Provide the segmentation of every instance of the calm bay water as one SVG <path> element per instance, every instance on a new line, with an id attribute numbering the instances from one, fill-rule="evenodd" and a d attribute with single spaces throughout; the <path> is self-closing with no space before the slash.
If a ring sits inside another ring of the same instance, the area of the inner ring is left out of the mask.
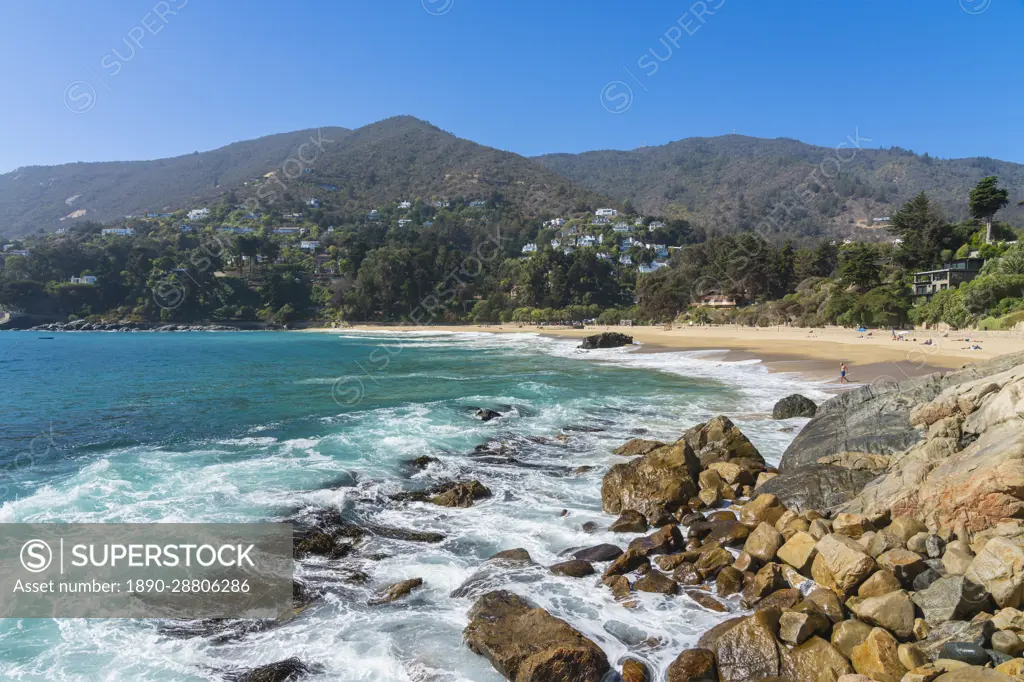
<path id="1" fill-rule="evenodd" d="M 776 399 L 795 391 L 821 399 L 819 386 L 788 375 L 770 375 L 757 363 L 720 363 L 700 353 L 639 354 L 627 349 L 583 353 L 572 342 L 527 335 L 421 333 L 399 336 L 354 333 L 55 334 L 52 341 L 33 333 L 0 333 L 0 522 L 241 522 L 283 520 L 302 510 L 336 508 L 365 521 L 444 534 L 447 539 L 436 546 L 373 537 L 357 556 L 336 562 L 312 560 L 297 565 L 297 576 L 329 587 L 326 597 L 291 623 L 231 641 L 167 635 L 154 621 L 76 620 L 0 620 L 0 678 L 21 680 L 219 680 L 233 671 L 296 656 L 321 668 L 313 680 L 501 681 L 487 662 L 461 645 L 471 599 L 449 597 L 495 551 L 523 546 L 539 564 L 554 564 L 565 549 L 624 540 L 607 532 L 583 533 L 584 522 L 610 523 L 600 504 L 600 477 L 617 458 L 610 451 L 630 437 L 677 438 L 687 427 L 717 414 L 731 415 L 769 461 L 776 461 L 794 435 L 766 416 Z M 640 595 L 641 609 L 624 609 L 613 601 L 597 576 L 572 580 L 538 571 L 525 576 L 497 576 L 490 588 L 509 587 L 563 618 L 599 643 L 614 661 L 629 653 L 662 668 L 722 616 L 705 612 L 685 598 Z M 390 501 L 387 495 L 454 478 L 481 480 L 495 495 L 468 510 Z M 425 587 L 395 605 L 370 607 L 365 602 L 382 587 L 410 577 L 423 577 Z M 472 417 L 471 407 L 495 408 L 505 416 L 484 424 Z M 425 454 L 441 460 L 423 472 L 410 471 L 407 461 Z M 370 582 L 354 586 L 341 577 L 350 569 L 366 572 Z M 481 444 L 505 444 L 501 457 L 473 452 Z M 573 474 L 583 464 L 595 470 Z"/>

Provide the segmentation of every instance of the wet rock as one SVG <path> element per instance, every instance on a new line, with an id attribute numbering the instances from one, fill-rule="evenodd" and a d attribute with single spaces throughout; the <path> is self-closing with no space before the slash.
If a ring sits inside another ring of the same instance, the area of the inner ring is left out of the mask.
<path id="1" fill-rule="evenodd" d="M 672 575 L 673 579 L 682 586 L 697 586 L 703 584 L 704 580 L 698 571 L 695 565 L 688 563 L 682 563 L 675 568 Z"/>
<path id="2" fill-rule="evenodd" d="M 621 575 L 639 570 L 644 567 L 650 569 L 650 560 L 645 556 L 632 553 L 627 551 L 613 561 L 606 569 L 602 577 L 607 577 L 617 575 Z"/>
<path id="3" fill-rule="evenodd" d="M 927 623 L 932 627 L 952 620 L 969 620 L 991 603 L 984 588 L 971 582 L 963 576 L 951 576 L 937 580 L 927 588 L 914 594 L 913 601 L 921 610 Z"/>
<path id="4" fill-rule="evenodd" d="M 350 554 L 354 548 L 353 543 L 347 539 L 322 532 L 314 532 L 298 541 L 295 546 L 295 558 L 303 558 L 311 556 L 322 556 L 334 560 L 342 558 Z"/>
<path id="5" fill-rule="evenodd" d="M 543 609 L 533 607 L 522 598 L 508 591 L 500 590 L 481 596 L 469 612 L 470 622 L 463 632 L 464 641 L 472 651 L 487 658 L 498 672 L 510 680 L 521 682 L 540 682 L 557 679 L 576 680 L 580 682 L 600 682 L 610 667 L 604 652 L 594 643 L 564 621 L 553 616 Z"/>
<path id="6" fill-rule="evenodd" d="M 619 575 L 605 577 L 602 581 L 611 591 L 614 598 L 624 606 L 628 608 L 634 608 L 638 605 L 632 598 L 632 593 L 631 586 L 628 579 L 625 576 Z"/>
<path id="7" fill-rule="evenodd" d="M 416 578 L 396 583 L 391 585 L 379 596 L 370 601 L 370 605 L 380 605 L 396 601 L 408 595 L 415 589 L 422 587 L 423 583 L 422 578 Z"/>
<path id="8" fill-rule="evenodd" d="M 728 607 L 710 594 L 701 589 L 688 588 L 682 592 L 699 605 L 704 608 L 717 613 L 724 613 L 728 611 Z"/>
<path id="9" fill-rule="evenodd" d="M 831 642 L 845 657 L 850 658 L 854 649 L 865 641 L 873 629 L 872 627 L 856 619 L 849 619 L 836 624 L 833 629 L 832 633 Z"/>
<path id="10" fill-rule="evenodd" d="M 407 468 L 420 471 L 424 470 L 432 464 L 438 464 L 442 461 L 435 457 L 425 455 L 409 460 L 405 464 Z"/>
<path id="11" fill-rule="evenodd" d="M 652 682 L 653 678 L 647 665 L 643 662 L 633 658 L 629 658 L 624 661 L 621 674 L 622 682 Z"/>
<path id="12" fill-rule="evenodd" d="M 720 682 L 744 682 L 780 675 L 781 669 L 779 647 L 775 637 L 778 630 L 781 613 L 777 610 L 763 609 L 722 633 L 714 643 Z"/>
<path id="13" fill-rule="evenodd" d="M 744 545 L 744 551 L 754 558 L 763 563 L 773 562 L 779 550 L 784 543 L 783 534 L 770 525 L 762 522 L 750 533 Z"/>
<path id="14" fill-rule="evenodd" d="M 299 659 L 295 657 L 255 668 L 240 675 L 235 678 L 236 682 L 290 682 L 301 679 L 311 672 L 310 668 Z"/>
<path id="15" fill-rule="evenodd" d="M 615 348 L 633 344 L 633 338 L 634 337 L 616 332 L 605 332 L 598 334 L 585 337 L 578 348 L 587 350 Z"/>
<path id="16" fill-rule="evenodd" d="M 817 405 L 811 400 L 799 394 L 793 394 L 778 401 L 773 407 L 772 418 L 776 420 L 782 420 L 797 417 L 814 417 L 817 411 Z"/>
<path id="17" fill-rule="evenodd" d="M 474 413 L 475 418 L 485 422 L 502 416 L 502 414 L 493 410 L 485 408 L 477 408 Z"/>
<path id="18" fill-rule="evenodd" d="M 646 517 L 638 511 L 632 510 L 625 510 L 619 516 L 609 527 L 610 532 L 625 533 L 646 533 L 649 527 Z"/>
<path id="19" fill-rule="evenodd" d="M 666 513 L 672 513 L 683 506 L 698 493 L 696 482 L 700 472 L 700 463 L 691 447 L 682 441 L 673 445 L 657 449 L 644 456 L 613 466 L 605 476 L 602 485 L 602 504 L 605 512 L 617 514 L 629 509 L 638 511 L 650 521 L 656 520 Z"/>
<path id="20" fill-rule="evenodd" d="M 905 640 L 912 637 L 915 614 L 913 602 L 907 593 L 902 591 L 892 592 L 880 596 L 863 599 L 858 597 L 850 599 L 847 604 L 851 611 L 862 621 L 868 624 L 887 629 L 901 639 Z"/>
<path id="21" fill-rule="evenodd" d="M 851 657 L 851 661 L 856 672 L 867 676 L 878 682 L 899 682 L 907 670 L 900 661 L 898 655 L 898 643 L 889 633 L 880 628 L 874 628 L 864 642 L 854 648 Z"/>
<path id="22" fill-rule="evenodd" d="M 573 555 L 573 559 L 590 562 L 602 562 L 614 560 L 623 555 L 623 550 L 616 546 L 611 544 L 603 544 L 577 550 Z"/>
<path id="23" fill-rule="evenodd" d="M 712 523 L 711 531 L 706 538 L 712 541 L 716 541 L 725 546 L 738 546 L 744 543 L 747 539 L 750 533 L 750 529 L 745 525 L 737 521 L 734 520 L 730 521 L 720 521 Z"/>
<path id="24" fill-rule="evenodd" d="M 656 570 L 652 570 L 634 582 L 633 587 L 636 591 L 672 595 L 678 592 L 678 584 L 666 575 Z"/>
<path id="25" fill-rule="evenodd" d="M 648 556 L 662 554 L 670 554 L 678 550 L 682 550 L 685 544 L 678 526 L 670 525 L 661 528 L 647 536 L 636 538 L 630 542 L 626 552 L 641 556 Z"/>
<path id="26" fill-rule="evenodd" d="M 645 455 L 657 449 L 665 446 L 666 444 L 659 441 L 648 440 L 636 438 L 628 441 L 614 451 L 616 455 L 632 457 Z"/>
<path id="27" fill-rule="evenodd" d="M 813 636 L 800 645 L 788 650 L 780 646 L 781 670 L 781 677 L 787 680 L 798 681 L 807 680 L 815 682 L 835 682 L 843 676 L 853 673 L 853 668 L 847 660 L 836 648 L 820 637 Z"/>
<path id="28" fill-rule="evenodd" d="M 762 456 L 742 432 L 728 417 L 718 416 L 707 422 L 696 425 L 684 433 L 683 438 L 697 455 L 703 469 L 715 462 L 724 462 L 740 460 L 750 460 L 749 466 L 759 467 L 758 471 L 764 470 L 765 464 Z"/>
<path id="29" fill-rule="evenodd" d="M 725 597 L 742 592 L 743 587 L 743 575 L 739 570 L 732 566 L 727 566 L 718 573 L 716 580 L 716 593 L 721 597 Z"/>
<path id="30" fill-rule="evenodd" d="M 724 481 L 731 486 L 744 486 L 753 485 L 756 481 L 756 474 L 752 471 L 750 467 L 742 465 L 742 463 L 738 461 L 713 462 L 708 465 L 708 470 L 716 472 L 721 478 Z"/>
<path id="31" fill-rule="evenodd" d="M 724 568 L 732 563 L 733 556 L 726 550 L 720 547 L 716 547 L 699 556 L 695 565 L 696 569 L 701 576 L 706 579 L 712 579 Z"/>
<path id="32" fill-rule="evenodd" d="M 797 606 L 803 597 L 800 590 L 792 588 L 784 588 L 775 591 L 763 599 L 756 605 L 759 610 L 775 608 L 780 610 L 791 609 Z"/>
<path id="33" fill-rule="evenodd" d="M 550 566 L 549 569 L 553 574 L 576 578 L 580 578 L 595 574 L 595 571 L 593 567 L 589 562 L 577 559 L 561 562 Z"/>
<path id="34" fill-rule="evenodd" d="M 767 564 L 759 570 L 753 579 L 745 587 L 743 593 L 743 604 L 749 608 L 756 604 L 764 598 L 776 591 L 785 588 L 786 584 L 778 564 Z"/>
<path id="35" fill-rule="evenodd" d="M 465 508 L 473 506 L 474 502 L 491 496 L 491 491 L 477 480 L 453 484 L 443 491 L 430 498 L 431 502 L 439 506 Z"/>
<path id="36" fill-rule="evenodd" d="M 941 657 L 953 660 L 961 661 L 970 665 L 983 666 L 989 663 L 989 655 L 983 647 L 971 642 L 946 642 L 941 649 Z"/>
<path id="37" fill-rule="evenodd" d="M 543 569 L 535 564 L 527 551 L 521 548 L 500 551 L 493 555 L 461 585 L 449 594 L 453 598 L 477 597 L 486 592 L 492 591 L 496 586 L 512 582 L 536 582 L 544 577 Z"/>
<path id="38" fill-rule="evenodd" d="M 718 682 L 718 678 L 715 657 L 713 653 L 707 649 L 692 649 L 681 652 L 677 658 L 669 666 L 667 672 L 667 682 Z"/>

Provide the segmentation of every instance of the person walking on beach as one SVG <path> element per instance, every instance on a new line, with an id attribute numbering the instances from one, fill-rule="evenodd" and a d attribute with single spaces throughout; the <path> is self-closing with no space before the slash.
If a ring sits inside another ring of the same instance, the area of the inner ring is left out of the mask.
<path id="1" fill-rule="evenodd" d="M 840 384 L 850 383 L 847 377 L 847 367 L 845 363 L 840 363 Z"/>

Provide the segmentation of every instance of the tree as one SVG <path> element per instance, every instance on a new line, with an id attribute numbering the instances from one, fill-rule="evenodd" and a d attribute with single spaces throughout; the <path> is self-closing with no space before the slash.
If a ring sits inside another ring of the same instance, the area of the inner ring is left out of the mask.
<path id="1" fill-rule="evenodd" d="M 936 264 L 943 249 L 955 249 L 958 241 L 954 229 L 940 212 L 933 206 L 925 193 L 921 192 L 902 206 L 893 216 L 890 231 L 902 240 L 896 259 L 903 265 L 910 268 L 928 268 Z"/>
<path id="2" fill-rule="evenodd" d="M 988 176 L 979 181 L 977 185 L 970 191 L 970 212 L 972 217 L 986 222 L 986 234 L 985 243 L 991 243 L 992 220 L 995 214 L 1009 203 L 1009 195 L 1006 189 L 998 187 L 998 178 L 994 176 Z"/>
<path id="3" fill-rule="evenodd" d="M 876 254 L 870 245 L 859 243 L 854 243 L 843 249 L 840 255 L 840 261 L 838 274 L 840 279 L 844 284 L 853 285 L 863 288 L 871 288 L 877 285 L 879 281 L 879 269 L 876 263 Z"/>

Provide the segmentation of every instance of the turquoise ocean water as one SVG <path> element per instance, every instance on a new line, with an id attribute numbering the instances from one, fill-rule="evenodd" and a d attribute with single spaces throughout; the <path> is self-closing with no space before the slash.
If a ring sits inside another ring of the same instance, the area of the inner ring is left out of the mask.
<path id="1" fill-rule="evenodd" d="M 588 520 L 606 526 L 612 519 L 601 512 L 600 477 L 616 459 L 611 450 L 630 437 L 677 438 L 685 428 L 720 413 L 730 415 L 771 462 L 781 455 L 801 420 L 781 424 L 767 418 L 774 400 L 796 391 L 820 400 L 821 386 L 795 376 L 769 373 L 756 362 L 723 363 L 706 353 L 636 353 L 634 348 L 581 353 L 574 342 L 531 335 L 326 333 L 54 334 L 52 341 L 23 332 L 0 334 L 0 522 L 245 522 L 285 520 L 301 512 L 334 508 L 354 520 L 443 533 L 446 541 L 435 545 L 372 537 L 357 555 L 336 562 L 303 560 L 295 574 L 326 589 L 323 600 L 286 625 L 236 638 L 170 634 L 155 620 L 0 620 L 0 678 L 18 680 L 220 680 L 241 669 L 296 656 L 320 668 L 311 680 L 501 681 L 489 664 L 460 644 L 472 598 L 449 597 L 495 551 L 523 546 L 540 565 L 555 563 L 566 549 L 624 540 L 608 532 L 584 533 Z M 614 662 L 629 653 L 661 669 L 721 616 L 705 612 L 687 598 L 641 595 L 639 610 L 616 605 L 597 577 L 573 580 L 536 571 L 523 576 L 494 576 L 489 586 L 511 588 L 566 620 L 599 643 Z M 481 480 L 495 495 L 468 510 L 391 501 L 388 495 L 455 478 Z M 410 599 L 380 608 L 365 604 L 381 587 L 414 576 L 426 583 Z M 486 423 L 473 419 L 471 407 L 495 408 L 505 416 Z M 421 472 L 406 462 L 425 454 L 440 460 Z M 364 585 L 344 579 L 354 570 L 370 576 Z M 596 468 L 581 475 L 572 472 L 585 464 Z"/>

